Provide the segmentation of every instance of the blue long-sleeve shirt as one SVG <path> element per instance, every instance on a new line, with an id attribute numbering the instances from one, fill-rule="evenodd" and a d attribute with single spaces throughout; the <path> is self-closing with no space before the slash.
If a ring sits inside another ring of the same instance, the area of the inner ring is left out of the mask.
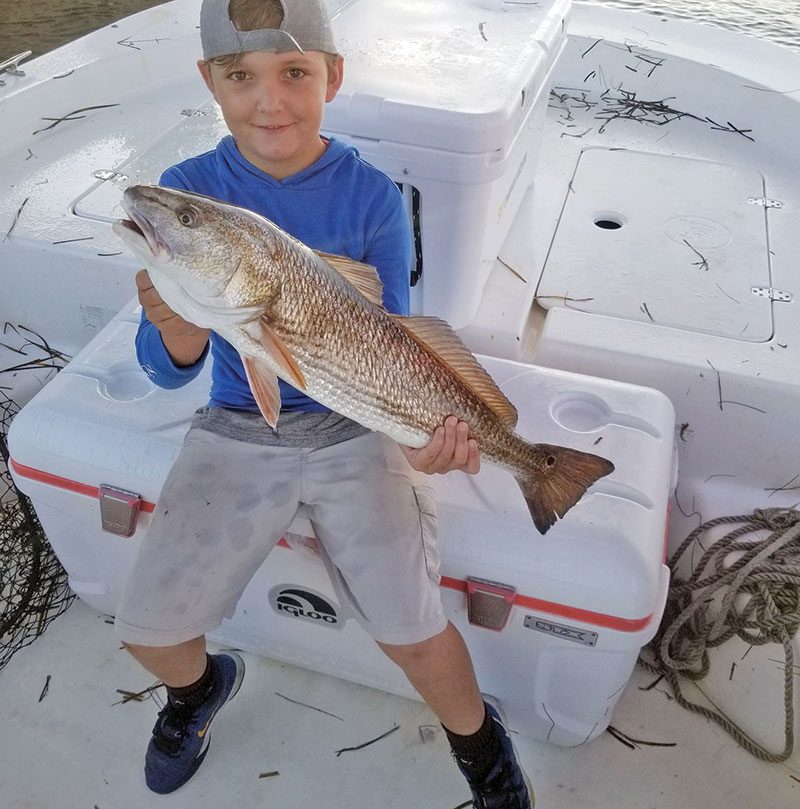
<path id="1" fill-rule="evenodd" d="M 375 266 L 382 281 L 384 305 L 388 311 L 408 315 L 411 239 L 407 217 L 399 190 L 387 176 L 360 158 L 357 150 L 331 138 L 324 154 L 314 164 L 283 180 L 274 179 L 250 163 L 239 152 L 231 135 L 225 137 L 213 151 L 186 160 L 164 171 L 160 185 L 204 194 L 259 212 L 311 248 L 348 257 Z M 258 411 L 238 353 L 232 345 L 212 331 L 209 348 L 213 358 L 210 405 Z M 136 338 L 137 358 L 147 374 L 159 387 L 177 388 L 197 377 L 209 353 L 208 348 L 193 366 L 177 367 L 169 356 L 157 329 L 143 314 Z M 325 407 L 279 379 L 282 410 L 327 411 Z"/>

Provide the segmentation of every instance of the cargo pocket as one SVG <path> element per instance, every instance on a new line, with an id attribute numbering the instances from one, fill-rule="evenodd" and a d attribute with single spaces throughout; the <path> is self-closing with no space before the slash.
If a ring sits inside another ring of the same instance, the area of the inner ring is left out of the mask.
<path id="1" fill-rule="evenodd" d="M 422 548 L 428 575 L 431 580 L 439 585 L 441 579 L 440 570 L 441 559 L 437 543 L 438 527 L 438 517 L 435 500 L 432 491 L 429 487 L 412 486 L 419 513 Z"/>

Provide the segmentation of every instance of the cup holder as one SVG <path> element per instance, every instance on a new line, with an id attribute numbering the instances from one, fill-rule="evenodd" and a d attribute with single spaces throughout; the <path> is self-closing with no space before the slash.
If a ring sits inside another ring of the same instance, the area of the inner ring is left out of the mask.
<path id="1" fill-rule="evenodd" d="M 611 411 L 603 400 L 591 394 L 577 392 L 562 395 L 554 401 L 551 407 L 551 416 L 560 426 L 573 432 L 586 433 L 597 431 L 607 426 L 614 419 Z"/>
<path id="2" fill-rule="evenodd" d="M 98 391 L 104 398 L 114 401 L 127 402 L 141 400 L 150 394 L 156 387 L 138 366 L 127 365 L 120 367 L 114 367 L 97 379 Z"/>

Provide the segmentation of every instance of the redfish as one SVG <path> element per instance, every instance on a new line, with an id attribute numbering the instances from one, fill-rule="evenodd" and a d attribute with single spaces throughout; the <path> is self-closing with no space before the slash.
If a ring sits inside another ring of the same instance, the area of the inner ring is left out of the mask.
<path id="1" fill-rule="evenodd" d="M 446 322 L 433 317 L 404 317 L 388 313 L 382 305 L 382 285 L 374 268 L 350 259 L 312 250 L 260 215 L 218 200 L 178 190 L 140 185 L 125 190 L 123 205 L 131 220 L 119 220 L 113 228 L 144 265 L 161 297 L 179 315 L 198 326 L 214 330 L 238 350 L 256 403 L 268 424 L 275 429 L 280 409 L 278 376 L 328 408 L 415 449 L 427 445 L 435 429 L 451 414 L 468 423 L 470 437 L 476 439 L 482 459 L 508 470 L 518 482 L 535 525 L 542 535 L 577 502 L 589 486 L 615 469 L 610 460 L 569 448 L 526 441 L 514 431 L 518 412 Z"/>

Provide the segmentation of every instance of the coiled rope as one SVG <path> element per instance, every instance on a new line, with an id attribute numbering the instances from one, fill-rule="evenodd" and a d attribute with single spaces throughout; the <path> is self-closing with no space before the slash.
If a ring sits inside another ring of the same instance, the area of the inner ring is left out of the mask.
<path id="1" fill-rule="evenodd" d="M 783 762 L 791 755 L 794 743 L 793 656 L 792 638 L 800 626 L 800 511 L 793 509 L 757 509 L 750 515 L 718 518 L 702 524 L 687 537 L 669 561 L 673 576 L 664 616 L 658 632 L 646 649 L 654 659 L 648 661 L 643 654 L 638 661 L 647 670 L 664 677 L 670 686 L 679 705 L 716 723 L 754 756 L 768 762 Z M 725 714 L 687 700 L 681 691 L 680 676 L 697 681 L 706 676 L 710 666 L 708 650 L 720 645 L 735 635 L 754 647 L 776 642 L 783 645 L 785 659 L 784 692 L 785 723 L 783 752 L 773 753 L 756 741 Z M 696 541 L 705 552 L 688 579 L 680 579 L 674 572 L 683 555 Z M 710 529 L 723 524 L 740 524 L 737 528 L 716 541 L 706 550 L 699 538 Z M 771 532 L 765 539 L 742 540 L 746 535 L 765 529 Z"/>

